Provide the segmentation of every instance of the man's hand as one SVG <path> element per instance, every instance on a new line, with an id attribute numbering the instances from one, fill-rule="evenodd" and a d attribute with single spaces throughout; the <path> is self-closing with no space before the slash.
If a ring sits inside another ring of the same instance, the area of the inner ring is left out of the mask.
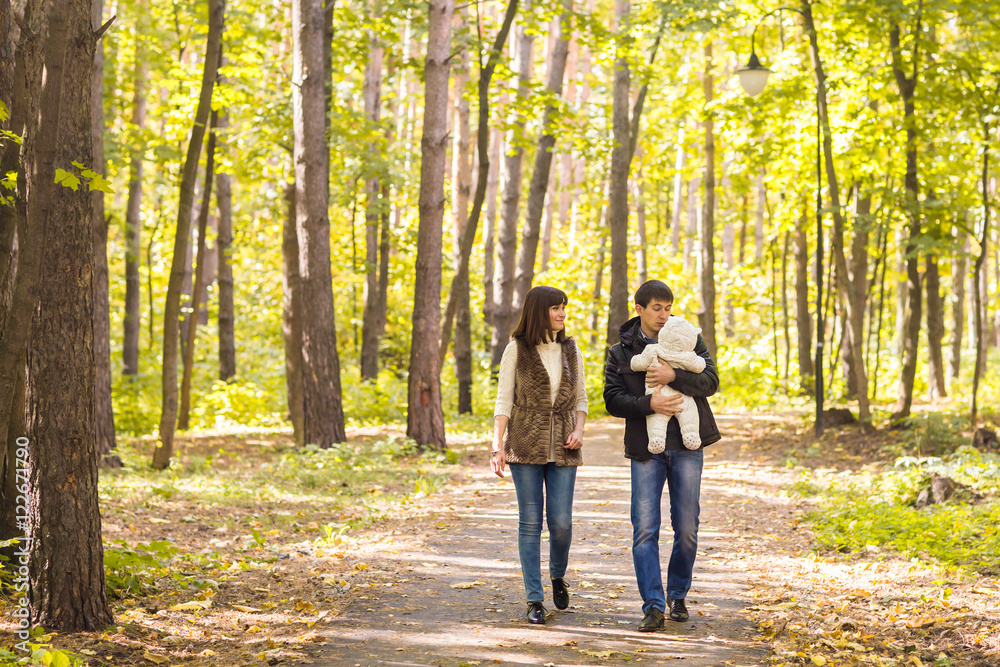
<path id="1" fill-rule="evenodd" d="M 682 411 L 683 401 L 683 395 L 677 394 L 667 397 L 664 396 L 659 392 L 660 386 L 656 386 L 651 396 L 651 407 L 656 413 L 668 416 L 674 416 L 678 414 Z"/>
<path id="2" fill-rule="evenodd" d="M 668 385 L 675 380 L 676 376 L 674 369 L 668 364 L 662 362 L 662 359 L 660 365 L 656 367 L 650 367 L 646 373 L 646 385 L 650 387 L 659 385 L 664 386 Z"/>

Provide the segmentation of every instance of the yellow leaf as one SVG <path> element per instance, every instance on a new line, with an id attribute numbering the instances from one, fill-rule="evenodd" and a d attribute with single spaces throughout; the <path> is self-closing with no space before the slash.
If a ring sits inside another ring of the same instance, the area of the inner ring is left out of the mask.
<path id="1" fill-rule="evenodd" d="M 453 584 L 452 583 L 451 588 L 458 589 L 470 589 L 478 585 L 483 585 L 483 582 L 476 581 L 472 582 L 465 582 Z"/>
<path id="2" fill-rule="evenodd" d="M 249 634 L 260 632 L 264 631 L 261 627 L 254 625 L 244 631 Z"/>
<path id="3" fill-rule="evenodd" d="M 618 652 L 613 650 L 599 651 L 594 651 L 583 649 L 581 649 L 580 652 L 585 655 L 599 658 L 606 659 L 610 658 L 613 654 Z"/>
<path id="4" fill-rule="evenodd" d="M 163 664 L 168 662 L 168 658 L 161 656 L 152 654 L 147 651 L 142 655 L 144 659 L 158 665 Z"/>
<path id="5" fill-rule="evenodd" d="M 369 568 L 367 564 L 363 563 L 358 563 L 353 566 L 353 569 L 358 570 L 368 570 Z"/>
<path id="6" fill-rule="evenodd" d="M 261 609 L 247 606 L 239 605 L 231 605 L 233 609 L 248 613 L 253 613 L 262 611 Z"/>
<path id="7" fill-rule="evenodd" d="M 819 667 L 823 667 L 826 663 L 826 659 L 821 655 L 814 655 L 810 657 L 813 664 Z"/>
<path id="8" fill-rule="evenodd" d="M 199 611 L 208 608 L 212 604 L 211 600 L 195 600 L 175 605 L 169 608 L 170 611 L 178 611 L 182 612 L 187 611 Z"/>

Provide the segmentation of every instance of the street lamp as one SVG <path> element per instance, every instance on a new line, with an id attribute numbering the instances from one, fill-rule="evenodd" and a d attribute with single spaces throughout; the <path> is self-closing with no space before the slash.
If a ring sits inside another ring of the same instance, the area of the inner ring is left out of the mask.
<path id="1" fill-rule="evenodd" d="M 818 438 L 823 432 L 823 403 L 824 399 L 823 370 L 823 352 L 825 333 L 825 322 L 822 311 L 823 273 L 824 251 L 823 247 L 822 204 L 821 129 L 819 90 L 817 85 L 815 98 L 816 104 L 816 218 L 817 240 L 816 278 L 817 296 L 816 306 L 817 336 L 815 358 L 815 387 L 816 405 L 815 432 Z M 746 67 L 737 71 L 741 86 L 750 97 L 757 97 L 763 90 L 772 71 L 762 66 L 755 52 L 755 34 L 764 19 L 777 12 L 785 10 L 797 12 L 804 15 L 802 11 L 793 7 L 780 7 L 762 16 L 755 26 L 751 37 L 751 55 Z"/>

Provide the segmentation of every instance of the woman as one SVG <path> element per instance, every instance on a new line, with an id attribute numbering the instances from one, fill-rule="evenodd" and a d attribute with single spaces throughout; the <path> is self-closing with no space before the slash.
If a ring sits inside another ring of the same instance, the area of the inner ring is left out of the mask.
<path id="1" fill-rule="evenodd" d="M 519 513 L 518 547 L 527 600 L 527 620 L 533 624 L 544 624 L 546 615 L 540 569 L 540 543 L 543 508 L 547 501 L 546 515 L 550 541 L 549 567 L 555 607 L 566 610 L 570 596 L 564 580 L 572 534 L 572 506 L 577 466 L 582 464 L 581 446 L 588 405 L 582 358 L 572 338 L 566 337 L 564 328 L 566 296 L 560 289 L 537 285 L 527 293 L 519 321 L 501 359 L 490 467 L 497 476 L 503 477 L 505 465 L 509 464 L 516 491 Z"/>

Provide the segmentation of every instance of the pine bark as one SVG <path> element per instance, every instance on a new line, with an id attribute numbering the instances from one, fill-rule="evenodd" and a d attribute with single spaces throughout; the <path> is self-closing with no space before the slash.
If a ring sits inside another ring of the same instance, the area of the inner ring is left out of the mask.
<path id="1" fill-rule="evenodd" d="M 102 463 L 116 467 L 121 465 L 120 458 L 110 455 L 116 446 L 116 442 L 111 392 L 110 325 L 109 282 L 107 247 L 108 241 L 108 222 L 105 216 L 104 192 L 98 189 L 91 192 L 91 208 L 95 254 L 94 259 L 94 357 L 96 374 L 95 407 L 96 448 Z M 104 57 L 102 41 L 98 41 L 91 73 L 91 113 L 93 156 L 92 169 L 99 174 L 105 174 L 104 144 L 103 95 Z M 97 30 L 102 26 L 103 0 L 93 0 L 91 4 L 91 18 L 93 29 Z"/>
<path id="2" fill-rule="evenodd" d="M 455 94 L 452 194 L 453 230 L 453 259 L 457 269 L 463 262 L 462 239 L 468 225 L 472 170 L 470 151 L 470 104 L 463 92 L 469 77 L 470 62 L 468 51 L 463 50 L 454 78 Z M 455 373 L 458 384 L 458 414 L 470 414 L 472 410 L 472 390 L 473 374 L 472 362 L 470 284 L 467 267 L 458 283 L 454 285 L 458 297 L 456 313 L 454 349 Z M 463 9 L 456 14 L 460 26 L 467 20 L 467 11 Z M 441 349 L 440 362 L 444 362 L 446 349 Z"/>
<path id="3" fill-rule="evenodd" d="M 141 280 L 140 276 L 142 224 L 141 216 L 143 187 L 143 157 L 145 148 L 142 135 L 145 126 L 147 105 L 145 86 L 148 73 L 148 63 L 143 56 L 142 41 L 138 36 L 134 41 L 137 55 L 134 75 L 132 125 L 135 129 L 135 143 L 130 151 L 128 195 L 126 209 L 125 305 L 123 327 L 123 375 L 134 376 L 139 373 L 139 337 L 141 326 Z"/>
<path id="4" fill-rule="evenodd" d="M 910 415 L 916 371 L 922 306 L 922 291 L 920 281 L 918 245 L 922 233 L 917 164 L 917 131 L 914 102 L 918 70 L 921 21 L 917 18 L 914 33 L 913 55 L 911 61 L 912 72 L 909 77 L 904 73 L 900 42 L 900 26 L 893 20 L 890 31 L 893 71 L 903 102 L 904 113 L 903 122 L 906 133 L 906 171 L 904 181 L 907 217 L 909 221 L 905 247 L 906 265 L 906 285 L 907 301 L 902 324 L 902 349 L 904 356 L 897 393 L 897 398 L 891 417 L 894 422 L 904 419 Z"/>
<path id="5" fill-rule="evenodd" d="M 206 274 L 206 239 L 213 187 L 215 154 L 215 131 L 217 120 L 217 113 L 212 111 L 209 130 L 210 134 L 206 150 L 206 163 L 202 195 L 202 201 L 198 216 L 197 247 L 190 305 L 192 314 L 186 319 L 187 331 L 187 344 L 184 348 L 178 429 L 189 430 L 190 399 L 199 317 L 202 301 L 203 288 L 208 278 Z"/>
<path id="6" fill-rule="evenodd" d="M 558 111 L 557 100 L 561 97 L 572 29 L 572 0 L 563 0 L 562 5 L 563 12 L 557 24 L 557 30 L 552 36 L 556 40 L 547 77 L 546 89 L 552 96 L 543 113 L 541 134 L 537 143 L 532 174 L 528 192 L 526 217 L 523 229 L 514 282 L 513 311 L 520 312 L 525 296 L 532 286 L 538 243 L 556 140 L 554 122 Z"/>
<path id="7" fill-rule="evenodd" d="M 418 234 L 408 387 L 407 435 L 422 447 L 442 450 L 446 448 L 440 386 L 439 348 L 441 331 L 441 304 L 442 233 L 445 201 L 444 182 L 447 165 L 447 120 L 449 104 L 449 75 L 452 22 L 454 0 L 430 0 L 425 73 L 424 117 L 422 126 Z"/>
<path id="8" fill-rule="evenodd" d="M 491 341 L 491 369 L 498 369 L 503 351 L 508 342 L 516 314 L 513 308 L 513 301 L 517 244 L 517 231 L 523 167 L 523 148 L 514 140 L 523 131 L 525 120 L 523 113 L 518 113 L 513 122 L 515 130 L 508 133 L 508 150 L 503 159 L 505 183 L 501 197 L 500 222 L 496 237 L 498 250 L 494 273 L 493 298 L 493 329 Z M 522 22 L 516 29 L 516 52 L 518 63 L 518 104 L 523 107 L 529 93 L 533 56 L 533 33 Z M 525 11 L 529 9 L 529 3 L 525 2 Z"/>
<path id="9" fill-rule="evenodd" d="M 812 318 L 809 311 L 809 252 L 807 231 L 808 215 L 804 206 L 799 224 L 796 229 L 796 245 L 795 252 L 796 268 L 795 279 L 797 340 L 800 389 L 801 394 L 811 394 L 814 390 L 814 366 L 812 354 Z"/>
<path id="10" fill-rule="evenodd" d="M 231 261 L 232 247 L 232 196 L 231 177 L 229 173 L 217 170 L 216 179 L 216 198 L 218 213 L 216 242 L 217 256 L 218 308 L 218 338 L 219 378 L 226 383 L 236 377 L 234 287 L 233 269 Z M 226 135 L 229 124 L 228 111 L 224 109 L 219 111 L 216 123 L 216 152 L 223 156 L 227 150 Z M 225 56 L 221 63 L 225 65 Z"/>
<path id="11" fill-rule="evenodd" d="M 164 314 L 162 373 L 162 409 L 159 432 L 159 440 L 153 454 L 153 468 L 164 469 L 169 465 L 172 456 L 177 414 L 178 392 L 177 382 L 181 292 L 188 252 L 195 185 L 199 159 L 210 112 L 212 95 L 218 68 L 226 0 L 209 0 L 209 25 L 203 74 L 199 99 L 181 178 L 178 207 L 178 216 Z"/>
<path id="12" fill-rule="evenodd" d="M 960 374 L 963 336 L 965 325 L 965 288 L 968 265 L 967 259 L 968 245 L 968 236 L 964 230 L 956 227 L 956 245 L 958 249 L 951 263 L 951 292 L 949 298 L 951 304 L 952 322 L 949 363 L 947 368 L 946 383 L 950 387 L 959 378 Z"/>
<path id="13" fill-rule="evenodd" d="M 54 183 L 56 168 L 77 161 L 93 165 L 92 78 L 97 39 L 92 24 L 91 0 L 72 0 L 58 5 L 32 0 L 25 22 L 33 37 L 28 40 L 25 56 L 29 110 L 26 121 L 23 150 L 28 204 L 24 248 L 40 243 L 44 250 L 38 267 L 55 267 L 65 279 L 40 281 L 28 347 L 25 401 L 28 466 L 29 621 L 51 630 L 67 632 L 101 630 L 113 620 L 106 596 L 97 483 L 96 378 L 94 355 L 95 253 L 92 197 L 85 187 L 75 191 Z"/>
<path id="14" fill-rule="evenodd" d="M 325 42 L 327 38 L 326 17 L 322 0 L 293 0 L 292 15 L 294 50 L 292 100 L 293 110 L 296 224 L 302 304 L 310 304 L 301 310 L 304 420 L 303 428 L 305 443 L 327 448 L 346 439 L 342 402 L 331 269 L 329 205 L 329 157 L 325 128 L 327 113 L 326 89 L 327 75 L 324 65 Z"/>
<path id="15" fill-rule="evenodd" d="M 381 218 L 381 178 L 378 170 L 372 167 L 365 183 L 366 206 L 365 211 L 365 300 L 362 327 L 362 340 L 360 364 L 360 375 L 363 380 L 376 380 L 378 373 L 378 355 L 379 339 L 377 326 L 379 295 L 378 262 L 379 240 L 378 236 Z M 380 123 L 381 115 L 382 91 L 383 49 L 377 37 L 372 32 L 369 36 L 368 62 L 365 69 L 363 94 L 365 117 L 371 125 L 370 131 L 374 132 Z M 372 156 L 378 155 L 378 145 L 374 142 L 368 147 Z"/>
<path id="16" fill-rule="evenodd" d="M 287 214 L 283 227 L 282 245 L 283 285 L 283 330 L 288 417 L 292 424 L 294 440 L 297 446 L 305 445 L 304 427 L 302 336 L 301 287 L 298 257 L 298 238 L 296 224 L 296 188 L 294 182 L 286 188 L 284 196 L 287 204 Z"/>
<path id="17" fill-rule="evenodd" d="M 710 111 L 706 110 L 706 116 L 704 122 L 705 139 L 704 198 L 702 220 L 700 232 L 701 260 L 700 286 L 702 306 L 699 318 L 703 339 L 714 359 L 717 353 L 716 338 L 716 304 L 715 281 L 714 229 L 715 199 L 715 155 L 714 122 Z M 705 68 L 702 81 L 706 105 L 706 109 L 714 99 L 713 54 L 712 43 L 708 42 L 704 48 Z"/>
<path id="18" fill-rule="evenodd" d="M 614 144 L 612 148 L 607 217 L 610 241 L 610 281 L 606 345 L 610 347 L 618 342 L 618 329 L 628 318 L 628 217 L 628 179 L 633 148 L 630 127 L 630 71 L 627 54 L 629 27 L 630 0 L 615 0 L 615 14 L 618 51 L 614 65 L 612 92 L 612 132 Z"/>

